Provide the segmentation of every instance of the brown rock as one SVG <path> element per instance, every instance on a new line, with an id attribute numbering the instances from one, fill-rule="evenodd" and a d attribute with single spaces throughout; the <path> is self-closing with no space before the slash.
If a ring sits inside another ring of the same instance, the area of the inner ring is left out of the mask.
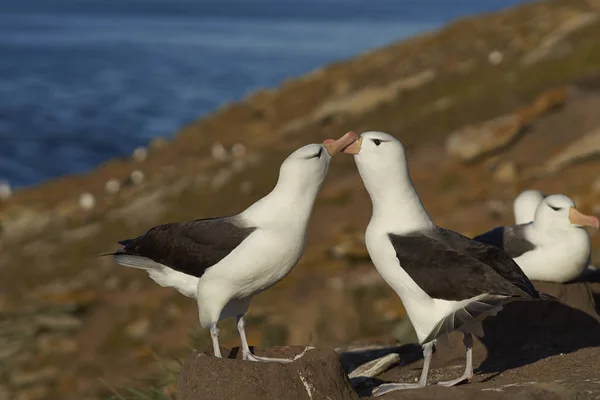
<path id="1" fill-rule="evenodd" d="M 178 381 L 178 400 L 301 400 L 318 400 L 322 399 L 341 400 L 358 399 L 358 395 L 354 392 L 335 352 L 331 350 L 315 349 L 308 350 L 302 357 L 290 364 L 250 362 L 232 358 L 241 356 L 237 348 L 230 352 L 224 351 L 222 360 L 211 356 L 212 350 L 205 353 L 193 352 L 184 363 Z M 295 347 L 282 347 L 256 351 L 258 355 L 274 357 L 289 357 L 302 352 L 305 348 Z"/>
<path id="2" fill-rule="evenodd" d="M 544 168 L 546 172 L 551 173 L 557 172 L 574 163 L 587 159 L 600 156 L 600 127 L 572 143 L 565 149 L 547 161 Z"/>
<path id="3" fill-rule="evenodd" d="M 545 282 L 534 282 L 535 286 L 538 290 L 556 297 L 561 303 L 584 312 L 600 322 L 600 316 L 594 296 L 600 292 L 600 284 L 592 282 L 573 282 L 564 284 Z"/>
<path id="4" fill-rule="evenodd" d="M 512 114 L 499 117 L 478 125 L 473 125 L 465 127 L 451 134 L 446 142 L 446 149 L 449 154 L 463 162 L 468 162 L 473 161 L 482 156 L 503 148 L 516 139 L 522 131 L 522 126 L 517 115 Z"/>
<path id="5" fill-rule="evenodd" d="M 542 92 L 533 103 L 517 110 L 513 113 L 495 118 L 481 124 L 470 125 L 457 130 L 449 136 L 446 142 L 446 149 L 447 153 L 463 162 L 473 161 L 508 147 L 519 139 L 527 127 L 537 118 L 563 104 L 567 100 L 568 92 L 566 87 L 559 87 Z"/>
<path id="6" fill-rule="evenodd" d="M 536 49 L 522 57 L 521 62 L 524 65 L 531 65 L 548 58 L 558 53 L 559 45 L 564 44 L 565 39 L 572 34 L 593 24 L 598 20 L 599 16 L 597 13 L 591 12 L 582 12 L 567 20 L 557 27 L 558 28 L 545 38 L 542 42 Z"/>
<path id="7" fill-rule="evenodd" d="M 595 282 L 576 282 L 568 284 L 542 283 L 534 282 L 537 289 L 557 297 L 559 302 L 543 301 L 509 303 L 496 317 L 487 318 L 483 324 L 485 336 L 475 340 L 474 353 L 475 376 L 470 383 L 453 388 L 431 386 L 420 390 L 394 392 L 384 395 L 385 399 L 490 399 L 509 398 L 528 399 L 549 398 L 553 399 L 596 398 L 600 393 L 600 372 L 589 368 L 600 356 L 600 325 L 594 297 L 600 290 L 600 284 Z M 422 364 L 419 346 L 408 346 L 385 350 L 380 349 L 359 361 L 363 363 L 392 352 L 399 354 L 402 367 L 390 369 L 371 380 L 352 380 L 361 395 L 369 395 L 374 387 L 386 382 L 414 382 L 419 375 Z M 464 350 L 461 333 L 453 333 L 448 339 L 437 342 L 429 378 L 429 383 L 456 378 L 462 373 L 464 366 Z M 356 368 L 356 362 L 348 362 L 349 352 L 341 355 L 347 370 Z M 358 359 L 359 354 L 352 354 L 353 359 Z"/>
<path id="8" fill-rule="evenodd" d="M 437 76 L 437 72 L 433 69 L 427 69 L 411 76 L 405 77 L 384 86 L 367 87 L 358 91 L 350 93 L 344 96 L 331 99 L 323 103 L 313 114 L 313 120 L 322 120 L 340 114 L 360 115 L 374 109 L 383 104 L 388 103 L 398 97 L 401 93 L 414 90 L 433 81 Z"/>

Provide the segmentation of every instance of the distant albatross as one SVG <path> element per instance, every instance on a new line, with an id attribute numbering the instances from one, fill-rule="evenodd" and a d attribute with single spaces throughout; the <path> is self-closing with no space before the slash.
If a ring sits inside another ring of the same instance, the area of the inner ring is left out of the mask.
<path id="1" fill-rule="evenodd" d="M 537 190 L 525 190 L 518 195 L 513 204 L 513 210 L 516 224 L 524 224 L 533 221 L 536 210 L 538 206 L 545 196 L 543 193 Z"/>
<path id="2" fill-rule="evenodd" d="M 197 300 L 201 327 L 210 328 L 215 357 L 220 357 L 218 321 L 230 317 L 237 317 L 237 325 L 241 340 L 243 359 L 254 361 L 267 361 L 290 362 L 294 360 L 288 359 L 258 357 L 250 352 L 245 332 L 244 315 L 248 309 L 252 296 L 269 288 L 285 277 L 299 260 L 305 248 L 307 226 L 316 196 L 328 170 L 330 157 L 357 139 L 357 134 L 350 133 L 335 141 L 329 140 L 321 144 L 310 144 L 295 151 L 282 163 L 276 186 L 269 194 L 238 215 L 156 226 L 137 238 L 119 241 L 124 247 L 113 254 L 115 261 L 124 266 L 146 270 L 151 278 L 162 286 L 174 288 L 184 295 Z"/>
<path id="3" fill-rule="evenodd" d="M 418 383 L 390 383 L 381 385 L 372 392 L 377 396 L 396 390 L 422 387 L 426 385 L 434 340 L 454 330 L 463 331 L 466 350 L 466 369 L 461 377 L 437 385 L 452 386 L 473 377 L 472 356 L 472 334 L 483 335 L 481 321 L 489 315 L 494 315 L 507 303 L 517 300 L 539 299 L 546 296 L 537 292 L 531 283 L 515 262 L 499 248 L 474 241 L 453 231 L 439 227 L 430 218 L 422 204 L 410 178 L 405 151 L 401 143 L 391 135 L 381 132 L 365 132 L 357 141 L 345 148 L 344 153 L 353 154 L 360 174 L 372 201 L 372 216 L 367 228 L 365 239 L 369 254 L 379 273 L 400 297 L 423 348 L 424 366 Z"/>
<path id="4" fill-rule="evenodd" d="M 557 194 L 543 198 L 535 211 L 533 222 L 503 227 L 498 227 L 474 238 L 474 240 L 499 247 L 509 254 L 531 280 L 535 280 L 564 283 L 579 277 L 588 264 L 591 252 L 590 239 L 583 226 L 599 228 L 599 221 L 597 217 L 582 214 L 575 207 L 573 200 L 566 196 Z"/>

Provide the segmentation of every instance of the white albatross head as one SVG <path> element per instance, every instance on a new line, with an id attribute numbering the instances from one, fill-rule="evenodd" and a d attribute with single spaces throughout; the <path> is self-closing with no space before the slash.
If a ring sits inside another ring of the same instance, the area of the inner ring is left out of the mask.
<path id="1" fill-rule="evenodd" d="M 376 180 L 384 183 L 392 178 L 394 180 L 400 174 L 404 175 L 408 173 L 407 161 L 405 150 L 401 142 L 393 136 L 387 133 L 375 131 L 369 131 L 360 135 L 360 138 L 345 148 L 342 152 L 354 155 L 356 163 L 363 180 Z"/>
<path id="2" fill-rule="evenodd" d="M 319 188 L 327 173 L 331 157 L 340 152 L 347 146 L 354 142 L 359 137 L 353 133 L 348 133 L 337 140 L 327 140 L 322 144 L 311 144 L 303 146 L 292 153 L 285 159 L 280 168 L 278 185 L 282 184 L 287 187 L 294 187 L 294 191 L 308 191 Z"/>
<path id="3" fill-rule="evenodd" d="M 357 140 L 358 136 L 354 133 L 348 133 L 337 140 L 327 140 L 322 144 L 312 144 L 306 145 L 292 152 L 283 162 L 280 167 L 278 180 L 273 190 L 267 195 L 252 205 L 242 213 L 243 217 L 255 223 L 265 223 L 265 221 L 278 221 L 284 223 L 291 218 L 298 218 L 306 224 L 319 190 L 327 174 L 331 157 L 340 152 L 346 147 Z"/>
<path id="4" fill-rule="evenodd" d="M 578 211 L 575 207 L 575 203 L 567 196 L 559 194 L 555 194 L 547 197 L 542 200 L 536 210 L 535 215 L 534 224 L 537 226 L 560 229 L 570 228 L 575 227 L 579 228 L 587 226 L 599 229 L 600 223 L 597 217 L 586 215 Z"/>
<path id="5" fill-rule="evenodd" d="M 405 149 L 401 142 L 393 136 L 387 133 L 375 131 L 369 131 L 361 134 L 360 138 L 345 148 L 344 153 L 353 155 L 360 175 L 368 192 L 373 204 L 373 218 L 380 220 L 401 221 L 402 229 L 407 231 L 424 229 L 433 225 L 413 185 L 409 171 Z M 394 231 L 400 233 L 396 226 Z"/>
<path id="6" fill-rule="evenodd" d="M 513 211 L 516 224 L 522 224 L 531 222 L 534 219 L 535 213 L 540 203 L 545 197 L 543 193 L 537 190 L 525 190 L 518 195 L 513 204 Z"/>
<path id="7" fill-rule="evenodd" d="M 279 170 L 279 178 L 277 182 L 277 186 L 294 195 L 300 195 L 305 193 L 310 195 L 317 192 L 327 173 L 332 156 L 340 152 L 347 146 L 353 142 L 359 137 L 354 133 L 348 133 L 337 140 L 327 140 L 322 144 L 310 144 L 301 147 L 288 156 L 283 162 Z"/>

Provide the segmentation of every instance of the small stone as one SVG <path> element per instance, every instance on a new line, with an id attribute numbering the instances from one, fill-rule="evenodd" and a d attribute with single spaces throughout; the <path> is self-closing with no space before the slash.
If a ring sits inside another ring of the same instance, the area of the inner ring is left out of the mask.
<path id="1" fill-rule="evenodd" d="M 239 143 L 236 143 L 232 146 L 231 151 L 233 157 L 237 158 L 244 157 L 246 154 L 246 148 L 243 144 Z"/>
<path id="2" fill-rule="evenodd" d="M 11 375 L 10 374 L 10 379 L 12 386 L 17 387 L 31 386 L 31 385 L 54 380 L 58 375 L 58 369 L 48 366 L 49 367 L 42 368 L 35 371 L 13 371 Z"/>
<path id="3" fill-rule="evenodd" d="M 105 184 L 105 189 L 106 193 L 112 194 L 116 194 L 120 189 L 120 181 L 117 179 L 113 178 L 108 180 Z"/>
<path id="4" fill-rule="evenodd" d="M 53 335 L 47 334 L 43 335 L 37 339 L 37 346 L 40 353 L 44 355 L 57 354 L 65 354 L 72 353 L 76 351 L 78 347 L 77 341 L 58 335 Z"/>
<path id="5" fill-rule="evenodd" d="M 219 142 L 217 142 L 212 145 L 211 150 L 212 157 L 217 161 L 226 161 L 228 158 L 228 153 L 225 147 Z"/>
<path id="6" fill-rule="evenodd" d="M 505 147 L 516 139 L 522 131 L 522 125 L 519 116 L 514 114 L 498 117 L 483 123 L 466 126 L 459 129 L 450 134 L 446 141 L 446 149 L 447 153 L 463 162 L 469 162 L 496 151 Z"/>
<path id="7" fill-rule="evenodd" d="M 88 192 L 86 192 L 81 194 L 79 201 L 79 205 L 82 209 L 87 211 L 91 210 L 95 207 L 96 203 L 96 199 L 95 199 L 94 195 Z"/>
<path id="8" fill-rule="evenodd" d="M 130 324 L 126 327 L 125 332 L 128 337 L 132 339 L 137 340 L 142 339 L 147 336 L 149 332 L 150 324 L 147 319 L 141 319 Z"/>
<path id="9" fill-rule="evenodd" d="M 249 194 L 252 192 L 253 186 L 252 182 L 248 180 L 247 180 L 243 182 L 242 183 L 240 186 L 240 191 L 244 194 Z"/>
<path id="10" fill-rule="evenodd" d="M 507 183 L 511 183 L 516 181 L 518 177 L 518 169 L 516 164 L 511 161 L 507 161 L 509 162 L 504 162 L 499 165 L 496 169 L 494 173 L 494 178 L 498 181 Z"/>
<path id="11" fill-rule="evenodd" d="M 0 181 L 0 200 L 6 200 L 10 198 L 12 194 L 12 189 L 10 185 L 7 181 Z"/>
<path id="12" fill-rule="evenodd" d="M 503 53 L 497 50 L 493 50 L 495 51 L 490 52 L 488 56 L 488 61 L 490 64 L 495 66 L 500 64 L 503 60 Z"/>
<path id="13" fill-rule="evenodd" d="M 162 137 L 155 137 L 149 142 L 148 147 L 153 150 L 156 150 L 161 149 L 167 146 L 169 142 L 166 138 Z"/>
<path id="14" fill-rule="evenodd" d="M 135 149 L 132 154 L 132 158 L 136 161 L 140 162 L 145 161 L 148 155 L 148 151 L 145 147 L 141 146 Z"/>
<path id="15" fill-rule="evenodd" d="M 57 314 L 55 315 L 40 315 L 35 318 L 35 322 L 39 329 L 54 331 L 71 331 L 79 329 L 83 323 L 79 319 L 67 314 Z"/>
<path id="16" fill-rule="evenodd" d="M 221 189 L 225 184 L 229 182 L 229 181 L 233 175 L 232 171 L 228 169 L 222 169 L 214 176 L 211 182 L 211 188 L 216 191 Z"/>
<path id="17" fill-rule="evenodd" d="M 130 181 L 135 185 L 141 184 L 143 182 L 144 178 L 145 177 L 143 172 L 140 170 L 135 170 L 133 171 L 132 171 L 129 177 Z"/>

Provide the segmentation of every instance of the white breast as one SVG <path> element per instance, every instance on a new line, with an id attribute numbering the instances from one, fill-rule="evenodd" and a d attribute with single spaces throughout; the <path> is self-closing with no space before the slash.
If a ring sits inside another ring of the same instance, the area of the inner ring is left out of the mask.
<path id="1" fill-rule="evenodd" d="M 376 224 L 370 223 L 366 232 L 366 245 L 370 256 L 377 270 L 382 277 L 398 295 L 401 299 L 411 322 L 420 340 L 424 339 L 445 314 L 441 315 L 445 310 L 438 306 L 438 302 L 427 295 L 401 266 L 398 260 L 394 249 L 386 231 L 377 228 Z"/>
<path id="2" fill-rule="evenodd" d="M 244 298 L 268 289 L 286 276 L 300 259 L 305 245 L 305 236 L 289 235 L 279 235 L 275 230 L 259 230 L 254 232 L 226 257 L 217 264 L 207 270 L 200 280 L 200 284 L 206 286 L 220 286 L 231 292 L 231 297 Z"/>
<path id="3" fill-rule="evenodd" d="M 543 237 L 531 240 L 536 245 L 536 249 L 526 253 L 514 259 L 517 264 L 521 267 L 530 280 L 537 280 L 563 283 L 574 279 L 578 277 L 586 266 L 588 261 L 591 248 L 590 240 L 586 232 L 581 229 L 569 229 L 568 234 L 563 234 L 547 235 Z"/>

